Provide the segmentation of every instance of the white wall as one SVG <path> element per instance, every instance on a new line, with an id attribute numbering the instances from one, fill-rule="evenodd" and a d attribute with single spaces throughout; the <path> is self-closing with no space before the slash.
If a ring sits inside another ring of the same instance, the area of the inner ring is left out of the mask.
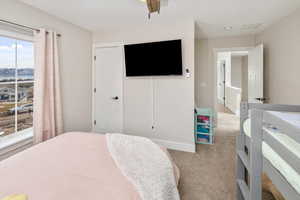
<path id="1" fill-rule="evenodd" d="M 255 42 L 255 36 L 241 36 L 239 37 L 232 37 L 211 39 L 197 40 L 196 43 L 195 53 L 196 59 L 195 67 L 196 75 L 195 74 L 196 82 L 196 103 L 198 107 L 212 107 L 213 109 L 216 99 L 216 82 L 217 84 L 216 78 L 216 74 L 215 59 L 214 50 L 222 48 L 230 48 L 245 47 L 254 46 Z"/>
<path id="2" fill-rule="evenodd" d="M 226 107 L 230 110 L 237 115 L 239 115 L 240 111 L 241 94 L 241 90 L 242 89 L 229 86 L 226 86 L 226 90 L 225 95 L 226 93 L 225 103 Z"/>
<path id="3" fill-rule="evenodd" d="M 263 32 L 257 35 L 256 44 L 263 43 L 265 47 L 265 87 L 266 97 L 270 98 L 269 103 L 278 104 L 300 104 L 300 80 L 299 76 L 300 72 L 299 62 L 300 54 L 300 8 L 297 11 L 286 17 L 269 27 Z"/>
<path id="4" fill-rule="evenodd" d="M 189 79 L 184 76 L 176 77 L 156 77 L 152 79 L 148 77 L 144 78 L 125 78 L 124 83 L 124 122 L 125 132 L 129 134 L 144 136 L 158 140 L 168 141 L 174 144 L 182 144 L 194 147 L 194 72 L 194 22 L 191 20 L 185 20 L 175 22 L 161 23 L 150 21 L 142 27 L 138 27 L 135 29 L 121 30 L 117 32 L 105 34 L 101 33 L 94 33 L 93 42 L 102 43 L 121 42 L 127 44 L 149 42 L 178 39 L 182 39 L 183 61 L 183 68 L 189 68 L 192 76 Z M 149 117 L 153 111 L 152 108 L 153 100 L 155 104 L 154 122 L 156 121 L 155 130 L 151 130 L 150 126 L 152 121 Z M 155 88 L 154 100 L 152 97 L 152 86 Z"/>
<path id="5" fill-rule="evenodd" d="M 25 25 L 39 28 L 40 27 L 50 28 L 63 35 L 60 39 L 61 73 L 63 105 L 63 114 L 65 131 L 91 131 L 91 97 L 92 93 L 91 84 L 91 62 L 92 54 L 91 50 L 92 40 L 92 36 L 90 32 L 45 13 L 39 10 L 26 5 L 14 0 L 1 0 L 0 5 L 0 19 L 3 19 Z"/>
<path id="6" fill-rule="evenodd" d="M 232 56 L 231 59 L 231 86 L 239 88 L 241 88 L 242 84 L 242 57 L 240 56 Z"/>

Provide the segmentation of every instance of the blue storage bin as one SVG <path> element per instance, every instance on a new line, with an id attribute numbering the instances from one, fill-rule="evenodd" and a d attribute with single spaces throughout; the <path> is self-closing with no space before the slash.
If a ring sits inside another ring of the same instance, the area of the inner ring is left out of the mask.
<path id="1" fill-rule="evenodd" d="M 204 125 L 200 124 L 200 126 L 198 123 L 197 128 L 197 132 L 208 133 L 210 132 L 210 126 L 208 125 Z"/>
<path id="2" fill-rule="evenodd" d="M 213 120 L 214 114 L 213 110 L 209 108 L 196 108 L 195 111 L 195 142 L 199 144 L 213 144 L 214 136 L 213 134 L 214 132 Z"/>

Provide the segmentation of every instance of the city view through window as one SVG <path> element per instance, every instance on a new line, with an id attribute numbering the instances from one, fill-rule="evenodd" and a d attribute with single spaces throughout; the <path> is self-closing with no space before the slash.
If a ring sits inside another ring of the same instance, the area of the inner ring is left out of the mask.
<path id="1" fill-rule="evenodd" d="M 0 137 L 4 137 L 32 127 L 33 125 L 33 96 L 34 74 L 34 50 L 32 42 L 24 41 L 0 36 Z"/>

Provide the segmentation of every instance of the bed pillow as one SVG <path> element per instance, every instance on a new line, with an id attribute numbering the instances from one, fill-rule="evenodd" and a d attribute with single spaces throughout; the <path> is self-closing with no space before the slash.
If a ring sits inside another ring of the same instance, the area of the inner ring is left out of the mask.
<path id="1" fill-rule="evenodd" d="M 10 195 L 6 197 L 5 197 L 2 199 L 0 200 L 27 200 L 27 196 L 23 194 L 18 194 L 20 195 Z"/>

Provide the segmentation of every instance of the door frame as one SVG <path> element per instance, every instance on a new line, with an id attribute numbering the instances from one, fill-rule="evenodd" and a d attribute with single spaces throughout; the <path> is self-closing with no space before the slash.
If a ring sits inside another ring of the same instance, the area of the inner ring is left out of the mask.
<path id="1" fill-rule="evenodd" d="M 253 46 L 238 47 L 226 48 L 213 48 L 213 59 L 214 63 L 213 72 L 213 79 L 214 83 L 213 94 L 214 107 L 213 107 L 215 111 L 216 115 L 218 114 L 217 109 L 218 109 L 217 104 L 218 106 L 218 76 L 217 78 L 218 74 L 218 62 L 217 64 L 218 57 L 218 53 L 224 52 L 237 51 L 248 51 L 255 47 L 255 45 Z M 216 118 L 216 124 L 217 122 L 217 117 Z"/>
<path id="2" fill-rule="evenodd" d="M 94 93 L 96 77 L 95 72 L 96 63 L 95 60 L 96 53 L 96 49 L 101 48 L 109 48 L 118 47 L 122 48 L 122 60 L 123 58 L 122 71 L 122 94 L 120 95 L 122 99 L 121 106 L 122 104 L 122 123 L 121 128 L 124 132 L 124 85 L 125 65 L 125 60 L 124 43 L 120 42 L 107 43 L 95 42 L 92 46 L 92 109 L 91 116 L 92 114 L 91 128 L 92 126 L 91 131 L 94 132 L 95 132 L 95 127 L 94 123 L 95 119 L 95 91 Z"/>

